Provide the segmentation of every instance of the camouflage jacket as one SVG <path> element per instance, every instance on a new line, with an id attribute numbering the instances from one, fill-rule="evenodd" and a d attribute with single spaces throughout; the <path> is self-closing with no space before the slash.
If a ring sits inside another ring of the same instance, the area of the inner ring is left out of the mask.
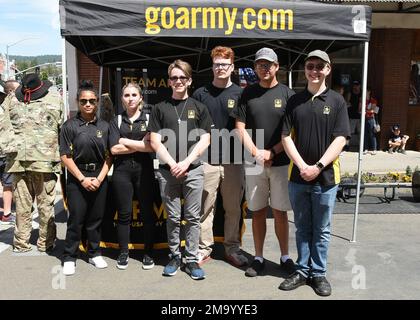
<path id="1" fill-rule="evenodd" d="M 1 153 L 7 153 L 7 172 L 22 172 L 27 171 L 50 172 L 60 172 L 60 163 L 58 139 L 59 135 L 59 130 L 63 121 L 63 105 L 60 95 L 53 93 L 49 93 L 39 100 L 31 101 L 29 105 L 18 101 L 15 96 L 8 96 L 2 105 L 0 112 L 0 131 L 2 147 Z"/>
<path id="2" fill-rule="evenodd" d="M 10 104 L 10 100 L 14 97 L 10 93 L 5 99 L 3 103 L 0 107 L 0 155 L 5 156 L 10 153 L 17 152 L 16 144 L 14 142 L 15 140 L 14 135 L 14 131 L 11 123 L 9 114 L 8 109 L 8 105 Z"/>

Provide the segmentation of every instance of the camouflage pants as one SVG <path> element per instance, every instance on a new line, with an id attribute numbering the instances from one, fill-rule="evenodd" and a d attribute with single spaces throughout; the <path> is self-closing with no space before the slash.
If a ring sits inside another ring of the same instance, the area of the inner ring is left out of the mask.
<path id="1" fill-rule="evenodd" d="M 29 242 L 32 229 L 32 204 L 36 198 L 39 217 L 39 237 L 37 242 L 37 246 L 40 251 L 44 251 L 53 245 L 56 237 L 56 230 L 54 209 L 55 191 L 57 176 L 53 173 L 29 172 L 23 173 L 15 173 L 13 187 L 16 206 L 16 224 L 14 236 L 14 249 L 20 251 L 26 251 L 31 248 Z"/>

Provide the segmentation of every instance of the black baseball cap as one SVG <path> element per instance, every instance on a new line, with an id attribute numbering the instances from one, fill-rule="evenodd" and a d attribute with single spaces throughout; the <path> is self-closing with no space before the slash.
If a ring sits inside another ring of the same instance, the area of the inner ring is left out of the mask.
<path id="1" fill-rule="evenodd" d="M 392 130 L 395 131 L 400 129 L 400 128 L 399 124 L 396 124 L 392 126 Z"/>

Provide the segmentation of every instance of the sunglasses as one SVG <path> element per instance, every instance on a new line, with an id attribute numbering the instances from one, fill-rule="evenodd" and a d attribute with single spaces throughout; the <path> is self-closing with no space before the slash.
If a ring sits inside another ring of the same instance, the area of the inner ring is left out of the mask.
<path id="1" fill-rule="evenodd" d="M 273 63 L 257 63 L 256 66 L 257 69 L 261 69 L 268 70 L 275 64 Z"/>
<path id="2" fill-rule="evenodd" d="M 218 69 L 216 68 L 227 69 L 233 64 L 225 63 L 213 63 L 213 68 Z"/>
<path id="3" fill-rule="evenodd" d="M 314 68 L 318 71 L 322 71 L 325 67 L 326 65 L 322 63 L 318 64 L 312 64 L 310 63 L 305 66 L 305 68 L 308 70 L 313 70 Z"/>
<path id="4" fill-rule="evenodd" d="M 178 81 L 179 80 L 184 83 L 185 81 L 186 83 L 189 79 L 189 77 L 183 76 L 177 77 L 179 76 L 173 76 L 169 77 L 170 80 L 174 82 Z"/>
<path id="5" fill-rule="evenodd" d="M 89 102 L 90 105 L 96 105 L 97 103 L 97 99 L 79 99 L 79 104 L 83 106 L 84 105 L 85 105 Z"/>

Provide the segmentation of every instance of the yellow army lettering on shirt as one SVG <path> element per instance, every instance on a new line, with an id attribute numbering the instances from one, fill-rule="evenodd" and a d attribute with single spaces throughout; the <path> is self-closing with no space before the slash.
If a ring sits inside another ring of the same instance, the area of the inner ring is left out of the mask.
<path id="1" fill-rule="evenodd" d="M 188 119 L 195 119 L 195 110 L 189 110 L 188 113 Z"/>
<path id="2" fill-rule="evenodd" d="M 59 130 L 63 121 L 63 104 L 60 94 L 48 93 L 44 98 L 32 101 L 28 104 L 19 101 L 14 97 L 8 101 L 8 107 L 10 122 L 14 132 L 14 138 L 17 149 L 17 153 L 9 154 L 7 172 L 14 172 L 32 171 L 45 172 L 60 172 L 59 142 L 58 141 Z"/>
<path id="3" fill-rule="evenodd" d="M 281 108 L 282 106 L 282 100 L 280 99 L 275 99 L 274 102 L 274 107 L 277 108 Z"/>

